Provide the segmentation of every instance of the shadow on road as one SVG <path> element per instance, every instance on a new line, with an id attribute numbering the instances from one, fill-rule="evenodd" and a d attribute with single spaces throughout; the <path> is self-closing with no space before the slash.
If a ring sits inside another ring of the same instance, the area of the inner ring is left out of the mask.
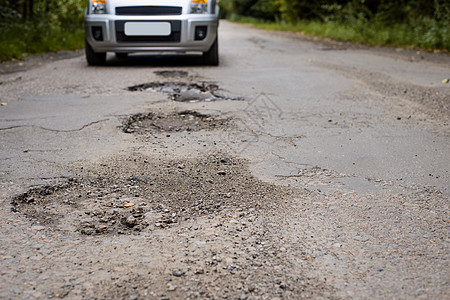
<path id="1" fill-rule="evenodd" d="M 190 54 L 132 54 L 125 58 L 119 58 L 115 56 L 108 57 L 106 64 L 107 67 L 155 67 L 153 66 L 162 67 L 168 67 L 199 66 L 203 66 L 203 60 L 202 55 Z"/>

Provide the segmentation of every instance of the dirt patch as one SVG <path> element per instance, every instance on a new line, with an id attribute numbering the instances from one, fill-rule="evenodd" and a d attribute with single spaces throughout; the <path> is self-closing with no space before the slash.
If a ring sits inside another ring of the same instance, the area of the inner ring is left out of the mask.
<path id="1" fill-rule="evenodd" d="M 334 299 L 334 290 L 323 280 L 304 276 L 305 263 L 300 274 L 294 267 L 297 261 L 308 262 L 306 254 L 299 254 L 294 258 L 287 250 L 287 241 L 283 240 L 285 231 L 271 219 L 275 211 L 286 211 L 289 200 L 303 195 L 300 191 L 262 182 L 251 175 L 245 161 L 223 155 L 213 155 L 192 159 L 169 160 L 135 155 L 114 158 L 92 167 L 86 172 L 86 167 L 72 170 L 84 174 L 57 185 L 32 189 L 12 199 L 14 210 L 24 214 L 34 225 L 32 230 L 53 232 L 60 231 L 70 239 L 71 233 L 84 235 L 82 241 L 73 256 L 83 262 L 83 273 L 90 272 L 104 277 L 86 278 L 90 288 L 83 288 L 85 278 L 80 274 L 80 284 L 65 284 L 42 293 L 47 297 L 82 295 L 88 298 L 113 299 L 267 299 L 321 298 Z M 302 246 L 295 242 L 295 252 Z M 95 240 L 85 235 L 95 235 Z M 46 247 L 37 243 L 34 247 Z"/>
<path id="2" fill-rule="evenodd" d="M 88 262 L 86 267 L 94 273 L 105 270 L 106 277 L 91 282 L 88 290 L 78 286 L 67 284 L 44 294 L 50 297 L 81 294 L 89 298 L 114 299 L 219 299 L 334 298 L 334 290 L 324 280 L 308 277 L 296 271 L 294 261 L 307 262 L 306 251 L 302 251 L 295 258 L 288 252 L 283 229 L 270 218 L 277 211 L 286 211 L 291 199 L 303 196 L 300 191 L 259 181 L 249 173 L 246 161 L 223 155 L 213 155 L 192 159 L 173 160 L 157 159 L 136 155 L 114 158 L 87 171 L 80 168 L 73 171 L 84 175 L 54 186 L 35 188 L 13 199 L 14 210 L 24 214 L 34 225 L 32 230 L 61 231 L 67 237 L 79 234 L 84 235 L 82 244 L 74 255 Z M 100 248 L 91 248 L 91 242 L 99 243 L 98 237 L 103 237 Z M 135 262 L 132 266 L 125 262 L 129 259 Z M 300 244 L 295 243 L 295 251 L 299 251 Z M 85 235 L 96 236 L 95 240 Z"/>
<path id="3" fill-rule="evenodd" d="M 178 113 L 156 114 L 155 113 L 139 114 L 133 115 L 123 122 L 123 126 L 122 128 L 125 133 L 134 133 L 139 134 L 158 133 L 183 132 L 206 130 L 213 130 L 225 127 L 229 123 L 229 119 L 210 116 L 206 114 L 202 114 L 196 111 L 183 111 Z"/>
<path id="4" fill-rule="evenodd" d="M 155 161 L 144 157 L 128 158 L 121 158 L 102 165 L 96 170 L 87 172 L 83 177 L 71 179 L 64 183 L 54 186 L 35 188 L 14 198 L 12 202 L 15 211 L 21 212 L 34 222 L 47 226 L 76 231 L 83 234 L 123 234 L 173 226 L 183 221 L 200 216 L 218 213 L 224 210 L 234 210 L 239 209 L 249 212 L 269 207 L 274 199 L 288 196 L 293 192 L 274 185 L 263 183 L 252 176 L 247 169 L 244 161 L 227 157 L 212 156 L 193 160 L 180 160 L 165 162 Z"/>
<path id="5" fill-rule="evenodd" d="M 231 101 L 245 101 L 245 97 L 233 97 L 225 94 L 223 90 L 221 90 L 217 84 L 205 82 L 196 83 L 174 82 L 153 82 L 132 86 L 128 88 L 129 91 L 138 92 L 155 92 L 168 94 L 171 100 L 181 102 L 189 102 L 193 103 L 198 102 L 207 102 L 224 100 Z"/>

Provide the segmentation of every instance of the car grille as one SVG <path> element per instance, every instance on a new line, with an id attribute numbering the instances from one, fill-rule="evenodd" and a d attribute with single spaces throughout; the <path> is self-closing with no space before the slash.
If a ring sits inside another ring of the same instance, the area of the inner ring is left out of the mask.
<path id="1" fill-rule="evenodd" d="M 182 7 L 162 6 L 131 6 L 129 7 L 116 7 L 116 15 L 134 16 L 138 16 L 167 15 L 182 15 Z"/>
<path id="2" fill-rule="evenodd" d="M 126 21 L 122 20 L 120 21 L 115 21 L 116 33 L 116 39 L 118 43 L 126 43 L 141 42 L 149 43 L 180 42 L 181 38 L 181 21 L 177 20 L 158 20 L 158 22 L 167 22 L 171 23 L 171 34 L 168 36 L 129 36 L 125 35 L 125 23 L 130 21 Z"/>

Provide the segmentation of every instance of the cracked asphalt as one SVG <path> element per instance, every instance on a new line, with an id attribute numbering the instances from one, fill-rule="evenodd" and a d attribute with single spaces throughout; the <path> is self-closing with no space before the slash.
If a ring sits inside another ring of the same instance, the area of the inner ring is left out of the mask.
<path id="1" fill-rule="evenodd" d="M 223 21 L 220 26 L 220 67 L 203 67 L 197 55 L 134 55 L 122 60 L 110 55 L 106 67 L 88 67 L 80 51 L 31 58 L 24 62 L 6 62 L 0 66 L 0 299 L 9 299 L 327 299 L 448 299 L 449 291 L 449 253 L 450 85 L 444 82 L 450 75 L 450 55 L 404 49 L 376 48 L 307 38 L 297 34 L 265 31 Z"/>

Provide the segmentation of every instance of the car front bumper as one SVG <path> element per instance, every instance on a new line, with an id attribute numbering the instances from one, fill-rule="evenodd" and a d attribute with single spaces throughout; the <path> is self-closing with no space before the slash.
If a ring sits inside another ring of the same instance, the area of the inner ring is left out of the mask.
<path id="1" fill-rule="evenodd" d="M 196 15 L 192 14 L 172 16 L 128 16 L 106 15 L 91 15 L 85 15 L 85 22 L 86 40 L 95 52 L 115 52 L 119 53 L 140 52 L 164 52 L 168 51 L 183 52 L 197 51 L 204 52 L 208 51 L 214 42 L 217 36 L 218 20 L 216 15 Z M 171 24 L 172 32 L 171 36 L 165 37 L 153 37 L 149 36 L 139 37 L 128 37 L 123 34 L 123 25 L 128 22 L 167 22 Z M 200 40 L 196 40 L 196 31 L 199 27 L 206 28 L 206 36 Z M 101 30 L 101 38 L 99 38 L 98 31 Z"/>

